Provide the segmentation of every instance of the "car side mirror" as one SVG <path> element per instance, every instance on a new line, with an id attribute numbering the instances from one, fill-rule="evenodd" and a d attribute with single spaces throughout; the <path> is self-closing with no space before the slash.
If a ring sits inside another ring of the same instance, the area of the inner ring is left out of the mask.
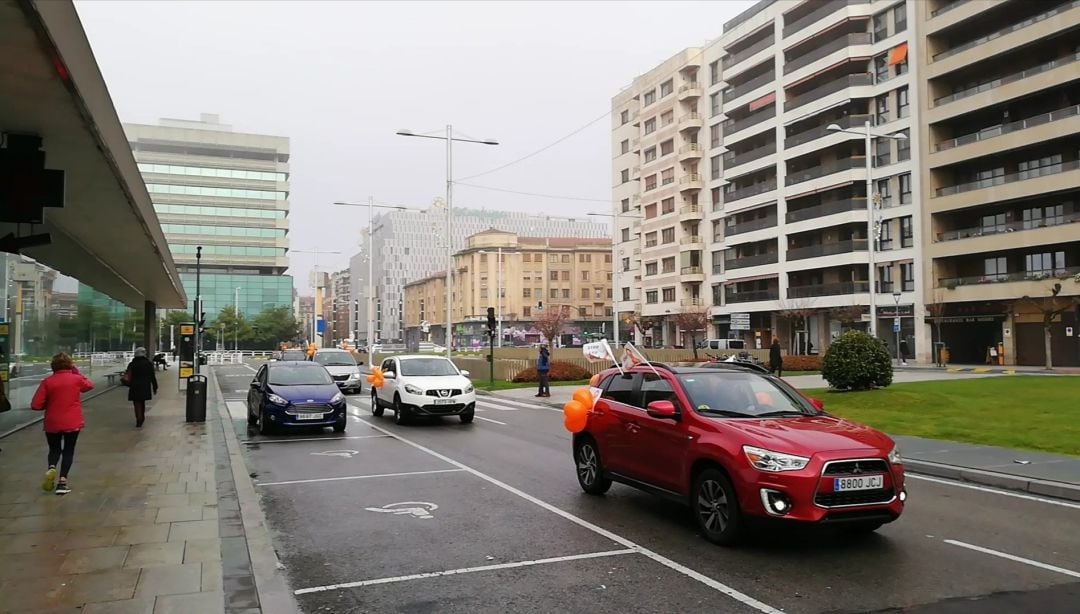
<path id="1" fill-rule="evenodd" d="M 812 406 L 820 413 L 823 413 L 825 409 L 825 406 L 823 402 L 815 398 L 808 399 Z"/>
<path id="2" fill-rule="evenodd" d="M 649 416 L 661 419 L 675 419 L 677 415 L 677 411 L 674 404 L 668 400 L 658 400 L 649 403 L 646 409 Z"/>
<path id="3" fill-rule="evenodd" d="M 467 370 L 461 370 L 460 372 L 462 376 L 466 377 L 470 377 L 471 373 Z"/>
<path id="4" fill-rule="evenodd" d="M 357 361 L 357 365 L 360 366 L 364 365 L 365 364 L 364 361 Z"/>
<path id="5" fill-rule="evenodd" d="M 383 377 L 384 379 L 388 379 L 391 380 L 396 379 L 396 374 L 393 372 L 384 372 Z"/>

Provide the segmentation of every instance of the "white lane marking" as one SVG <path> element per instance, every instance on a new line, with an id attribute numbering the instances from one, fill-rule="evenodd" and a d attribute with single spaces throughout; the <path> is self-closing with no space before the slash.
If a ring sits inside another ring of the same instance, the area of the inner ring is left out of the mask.
<path id="1" fill-rule="evenodd" d="M 461 469 L 443 469 L 441 470 L 434 470 L 407 472 L 383 474 L 374 474 L 325 478 L 306 479 L 274 482 L 262 482 L 256 483 L 256 486 L 269 486 L 310 483 L 357 480 L 390 477 L 396 477 L 420 475 L 435 474 L 455 472 L 461 472 Z"/>
<path id="2" fill-rule="evenodd" d="M 512 406 L 518 406 L 525 409 L 544 409 L 561 412 L 563 410 L 541 403 L 532 403 L 514 400 L 497 395 L 487 395 L 478 398 L 479 402 L 499 404 L 506 404 Z"/>
<path id="3" fill-rule="evenodd" d="M 1032 566 L 1076 578 L 1080 578 L 1080 572 L 1075 571 L 1059 567 L 1045 563 L 995 550 L 951 539 L 947 539 L 943 542 L 953 545 L 979 552 Z"/>
<path id="4" fill-rule="evenodd" d="M 783 614 L 783 612 L 701 573 L 665 557 L 630 540 L 559 508 L 495 478 L 372 423 L 366 422 L 371 428 L 387 434 L 410 446 L 414 447 L 522 498 L 591 531 L 638 552 L 666 567 L 700 582 L 752 608 L 768 614 Z"/>
<path id="5" fill-rule="evenodd" d="M 256 445 L 278 443 L 286 443 L 316 441 L 355 440 L 359 439 L 380 438 L 387 438 L 389 435 L 378 435 L 352 436 L 329 437 L 307 438 L 282 439 L 260 440 L 246 440 L 239 443 L 246 445 Z M 361 419 L 357 421 L 363 422 Z"/>
<path id="6" fill-rule="evenodd" d="M 482 407 L 502 411 L 520 411 L 525 408 L 516 407 L 512 407 L 501 405 L 496 404 L 488 402 L 482 402 L 478 401 L 477 406 L 478 408 Z"/>
<path id="7" fill-rule="evenodd" d="M 951 486 L 1006 496 L 1064 507 L 1075 509 L 1080 509 L 1080 504 L 1025 494 L 992 488 L 928 476 L 906 473 L 906 478 L 921 480 Z"/>
<path id="8" fill-rule="evenodd" d="M 480 416 L 474 416 L 475 419 L 489 422 L 501 425 L 506 425 L 508 424 L 497 420 L 487 418 Z"/>
<path id="9" fill-rule="evenodd" d="M 496 570 L 511 569 L 563 562 L 631 554 L 637 553 L 636 549 L 623 549 L 611 551 L 598 552 L 542 559 L 489 565 L 399 576 L 307 588 L 293 591 L 298 595 L 342 589 L 362 587 L 413 580 Z"/>

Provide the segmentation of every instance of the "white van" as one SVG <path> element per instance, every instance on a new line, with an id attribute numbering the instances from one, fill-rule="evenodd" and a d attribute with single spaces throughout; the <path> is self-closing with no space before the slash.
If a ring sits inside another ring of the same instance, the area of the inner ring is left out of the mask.
<path id="1" fill-rule="evenodd" d="M 721 351 L 743 350 L 746 349 L 745 342 L 741 339 L 706 339 L 702 344 L 702 349 Z"/>

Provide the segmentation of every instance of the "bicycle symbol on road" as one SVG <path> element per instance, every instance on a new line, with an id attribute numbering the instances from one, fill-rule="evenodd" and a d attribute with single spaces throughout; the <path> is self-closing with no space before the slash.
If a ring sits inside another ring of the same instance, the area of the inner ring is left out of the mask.
<path id="1" fill-rule="evenodd" d="M 389 513 L 397 515 L 410 515 L 416 518 L 423 519 L 430 519 L 435 517 L 430 513 L 439 508 L 437 504 L 426 502 L 399 502 L 388 504 L 382 507 L 372 507 L 364 508 L 368 511 L 383 513 Z"/>
<path id="2" fill-rule="evenodd" d="M 310 453 L 311 455 L 332 456 L 346 458 L 350 458 L 355 455 L 359 453 L 357 450 L 330 450 L 328 451 L 318 452 L 314 452 Z"/>

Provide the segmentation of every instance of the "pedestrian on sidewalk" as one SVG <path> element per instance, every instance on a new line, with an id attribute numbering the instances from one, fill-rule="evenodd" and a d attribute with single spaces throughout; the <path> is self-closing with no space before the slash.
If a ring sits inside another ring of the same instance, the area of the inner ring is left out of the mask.
<path id="1" fill-rule="evenodd" d="M 158 385 L 153 364 L 147 357 L 147 350 L 141 347 L 135 350 L 133 359 L 128 365 L 124 376 L 129 385 L 128 400 L 133 402 L 136 423 L 136 427 L 141 427 L 145 421 L 146 403 L 158 390 Z"/>
<path id="2" fill-rule="evenodd" d="M 781 346 L 778 338 L 774 337 L 770 348 L 769 361 L 769 365 L 770 373 L 776 373 L 777 377 L 782 377 L 782 359 Z"/>
<path id="3" fill-rule="evenodd" d="M 539 389 L 536 397 L 550 397 L 549 379 L 550 363 L 549 352 L 546 345 L 541 345 L 536 368 L 538 373 Z"/>
<path id="4" fill-rule="evenodd" d="M 901 359 L 901 364 L 905 365 L 907 364 L 906 359 L 908 352 L 907 342 L 906 338 L 901 338 L 899 342 L 899 351 Z"/>
<path id="5" fill-rule="evenodd" d="M 71 358 L 64 352 L 53 356 L 51 362 L 52 375 L 42 380 L 31 402 L 31 409 L 44 412 L 44 429 L 49 448 L 48 457 L 48 467 L 43 484 L 43 489 L 61 495 L 71 492 L 67 479 L 73 462 L 75 447 L 79 433 L 85 426 L 81 404 L 81 394 L 94 388 L 93 384 L 77 370 Z M 60 469 L 57 475 L 57 462 L 62 459 Z"/>

